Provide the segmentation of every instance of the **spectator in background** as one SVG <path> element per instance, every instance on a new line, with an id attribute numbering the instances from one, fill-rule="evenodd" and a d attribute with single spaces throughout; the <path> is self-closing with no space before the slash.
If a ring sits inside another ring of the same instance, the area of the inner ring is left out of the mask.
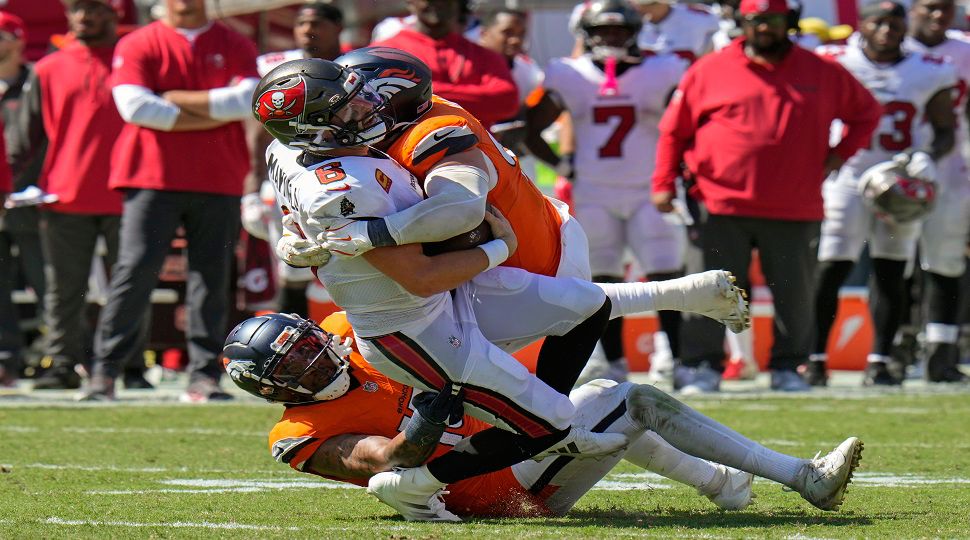
<path id="1" fill-rule="evenodd" d="M 37 295 L 37 312 L 41 314 L 45 289 L 42 256 L 38 231 L 38 213 L 36 207 L 12 208 L 0 216 L 0 365 L 5 366 L 6 375 L 0 372 L 0 385 L 6 379 L 9 384 L 19 371 L 23 360 L 22 349 L 24 344 L 17 309 L 12 303 L 11 286 L 16 282 L 17 270 L 12 253 L 12 247 L 16 246 L 19 256 L 20 267 L 27 282 Z M 5 126 L 2 135 L 8 141 L 3 168 L 13 174 L 11 185 L 5 185 L 0 192 L 19 191 L 36 182 L 42 161 L 17 142 L 17 115 L 21 104 L 26 82 L 31 71 L 23 56 L 26 38 L 23 20 L 12 14 L 0 11 L 0 118 Z"/>
<path id="2" fill-rule="evenodd" d="M 491 131 L 504 146 L 514 151 L 520 158 L 520 165 L 530 178 L 535 179 L 535 160 L 524 156 L 528 153 L 523 142 L 525 134 L 524 114 L 529 96 L 541 85 L 543 78 L 542 69 L 524 53 L 524 47 L 527 42 L 528 14 L 524 11 L 507 8 L 499 8 L 486 12 L 481 18 L 479 44 L 486 48 L 502 55 L 506 60 L 517 88 L 520 108 L 516 115 L 492 126 Z"/>
<path id="3" fill-rule="evenodd" d="M 275 202 L 275 190 L 267 178 L 265 148 L 274 139 L 259 125 L 253 155 L 253 168 L 262 184 L 258 190 L 243 197 L 242 206 L 243 226 L 250 235 L 269 243 L 274 275 L 278 276 L 279 285 L 278 310 L 284 313 L 296 313 L 306 315 L 308 311 L 307 286 L 316 278 L 308 268 L 295 268 L 279 261 L 273 249 L 282 233 L 280 205 Z M 297 12 L 293 32 L 294 40 L 299 48 L 286 51 L 268 53 L 257 57 L 258 75 L 263 76 L 281 63 L 297 59 L 314 58 L 333 60 L 341 55 L 340 36 L 343 29 L 343 12 L 336 6 L 319 0 L 304 3 Z"/>
<path id="4" fill-rule="evenodd" d="M 772 390 L 801 391 L 809 388 L 796 371 L 811 351 L 813 280 L 823 210 L 821 190 L 823 179 L 868 142 L 882 110 L 870 93 L 843 67 L 794 45 L 788 38 L 788 7 L 785 0 L 743 0 L 740 6 L 744 36 L 726 48 L 697 62 L 686 74 L 662 118 L 653 185 L 653 201 L 663 213 L 674 210 L 675 182 L 684 161 L 701 208 L 698 217 L 704 268 L 724 268 L 738 277 L 740 287 L 747 289 L 751 249 L 757 246 L 775 307 L 774 338 L 770 361 Z M 685 392 L 719 391 L 724 353 L 722 328 L 687 316 L 683 332 L 682 363 L 675 369 L 674 387 Z M 848 131 L 835 149 L 828 145 L 830 124 L 838 117 Z"/>
<path id="5" fill-rule="evenodd" d="M 111 98 L 109 82 L 111 60 L 117 40 L 118 4 L 107 0 L 75 0 L 67 6 L 67 20 L 74 38 L 64 48 L 45 57 L 36 64 L 21 110 L 17 143 L 39 155 L 44 164 L 37 183 L 44 191 L 58 196 L 58 201 L 44 208 L 41 231 L 48 285 L 45 314 L 48 333 L 45 345 L 46 369 L 35 381 L 35 389 L 78 389 L 80 380 L 73 367 L 90 360 L 91 342 L 86 310 L 89 276 L 98 238 L 103 238 L 106 246 L 105 268 L 110 269 L 117 257 L 122 195 L 108 188 L 111 149 L 123 125 Z M 125 383 L 131 386 L 150 387 L 138 371 Z"/>
<path id="6" fill-rule="evenodd" d="M 519 108 L 518 93 L 505 58 L 498 54 L 468 40 L 459 33 L 461 15 L 465 7 L 465 0 L 407 0 L 408 8 L 416 18 L 413 26 L 404 28 L 391 38 L 371 44 L 402 49 L 416 56 L 430 67 L 436 95 L 456 103 L 467 110 L 487 128 L 516 114 Z"/>
<path id="7" fill-rule="evenodd" d="M 218 385 L 222 369 L 218 362 L 229 313 L 230 272 L 239 225 L 239 201 L 250 162 L 241 120 L 251 114 L 251 96 L 258 81 L 253 43 L 224 24 L 208 20 L 204 0 L 165 0 L 165 17 L 133 32 L 119 41 L 113 61 L 112 94 L 125 124 L 112 153 L 110 186 L 126 190 L 121 227 L 119 259 L 112 273 L 107 302 L 100 315 L 95 343 L 96 359 L 91 382 L 82 400 L 114 400 L 114 384 L 119 364 L 139 347 L 138 328 L 177 229 L 183 225 L 187 241 L 187 321 L 185 330 L 188 343 L 190 381 L 183 401 L 200 402 L 230 398 Z"/>

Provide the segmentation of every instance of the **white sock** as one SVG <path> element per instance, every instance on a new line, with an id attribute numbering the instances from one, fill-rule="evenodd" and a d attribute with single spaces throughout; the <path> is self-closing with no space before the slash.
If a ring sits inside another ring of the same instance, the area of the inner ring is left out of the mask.
<path id="1" fill-rule="evenodd" d="M 716 465 L 702 459 L 691 456 L 673 447 L 653 431 L 646 431 L 642 436 L 632 442 L 624 455 L 624 459 L 640 467 L 680 483 L 699 489 L 706 487 L 714 478 L 717 471 Z"/>
<path id="2" fill-rule="evenodd" d="M 774 451 L 751 440 L 691 408 L 661 391 L 649 385 L 637 385 L 627 397 L 628 415 L 647 429 L 655 431 L 667 442 L 683 452 L 696 457 L 742 470 L 789 486 L 793 484 L 799 471 L 807 461 Z"/>
<path id="3" fill-rule="evenodd" d="M 652 283 L 633 282 L 635 283 L 594 283 L 604 291 L 611 301 L 611 309 L 610 320 L 618 317 L 647 312 L 657 310 L 654 306 L 654 295 Z"/>
<path id="4" fill-rule="evenodd" d="M 925 338 L 928 343 L 947 343 L 952 344 L 957 343 L 960 331 L 960 327 L 957 325 L 930 322 L 926 324 L 925 331 Z"/>

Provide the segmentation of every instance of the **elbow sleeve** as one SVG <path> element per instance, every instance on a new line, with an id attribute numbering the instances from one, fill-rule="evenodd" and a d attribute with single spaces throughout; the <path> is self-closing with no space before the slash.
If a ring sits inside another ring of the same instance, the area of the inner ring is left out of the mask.
<path id="1" fill-rule="evenodd" d="M 479 225 L 484 218 L 487 194 L 491 183 L 487 172 L 479 168 L 466 165 L 450 165 L 437 168 L 429 174 L 425 181 L 428 198 L 418 204 L 398 213 L 383 218 L 390 234 L 399 245 L 403 244 L 441 241 L 468 231 Z"/>
<path id="2" fill-rule="evenodd" d="M 224 121 L 233 121 L 245 119 L 251 112 L 253 94 L 258 83 L 258 78 L 246 78 L 235 85 L 226 87 L 216 88 L 209 91 L 209 106 L 211 119 Z"/>
<path id="3" fill-rule="evenodd" d="M 163 131 L 170 131 L 177 121 L 180 111 L 178 106 L 156 95 L 146 88 L 138 85 L 119 85 L 112 89 L 112 95 L 117 109 L 120 115 L 125 122 Z"/>

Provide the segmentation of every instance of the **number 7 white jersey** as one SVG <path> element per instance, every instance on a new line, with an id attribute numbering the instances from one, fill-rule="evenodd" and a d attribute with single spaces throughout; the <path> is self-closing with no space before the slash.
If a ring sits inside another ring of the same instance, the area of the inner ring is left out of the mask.
<path id="1" fill-rule="evenodd" d="M 415 178 L 389 157 L 343 156 L 304 166 L 297 161 L 302 152 L 274 141 L 267 148 L 268 173 L 277 191 L 277 200 L 295 214 L 297 222 L 307 238 L 313 239 L 329 228 L 336 228 L 352 220 L 381 217 L 398 212 L 423 200 L 423 196 Z M 317 270 L 317 275 L 325 285 L 335 304 L 347 311 L 348 319 L 358 333 L 365 336 L 385 333 L 397 325 L 420 319 L 442 300 L 436 296 L 424 298 L 413 295 L 367 262 L 364 257 L 343 258 L 334 256 L 328 264 Z"/>
<path id="2" fill-rule="evenodd" d="M 919 124 L 923 121 L 927 104 L 939 91 L 954 87 L 958 84 L 954 68 L 942 59 L 918 53 L 909 53 L 900 61 L 894 64 L 882 64 L 873 62 L 864 55 L 862 48 L 856 45 L 820 47 L 818 53 L 834 57 L 870 91 L 883 107 L 883 115 L 868 148 L 860 150 L 848 161 L 839 176 L 853 182 L 868 168 L 878 163 L 889 160 L 893 155 L 913 147 L 918 141 Z"/>
<path id="3" fill-rule="evenodd" d="M 648 55 L 642 63 L 630 67 L 617 77 L 617 92 L 612 95 L 604 95 L 600 90 L 606 78 L 604 72 L 586 55 L 576 58 L 554 59 L 547 68 L 543 87 L 561 98 L 563 106 L 571 113 L 576 142 L 575 161 L 576 180 L 610 187 L 639 188 L 649 190 L 651 177 L 655 164 L 655 150 L 659 135 L 658 125 L 669 97 L 689 65 L 686 61 L 672 54 Z"/>

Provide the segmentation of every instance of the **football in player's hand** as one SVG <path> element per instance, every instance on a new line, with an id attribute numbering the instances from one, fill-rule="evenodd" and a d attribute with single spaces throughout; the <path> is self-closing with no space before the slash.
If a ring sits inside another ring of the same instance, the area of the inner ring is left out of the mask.
<path id="1" fill-rule="evenodd" d="M 489 224 L 483 220 L 482 223 L 470 231 L 463 233 L 442 241 L 423 244 L 423 251 L 425 255 L 432 256 L 449 252 L 470 249 L 489 241 L 493 239 L 491 228 Z"/>

